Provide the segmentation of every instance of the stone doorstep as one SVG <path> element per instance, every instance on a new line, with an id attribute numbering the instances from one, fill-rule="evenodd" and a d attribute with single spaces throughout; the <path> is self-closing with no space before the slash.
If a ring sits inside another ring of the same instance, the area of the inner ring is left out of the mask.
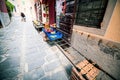
<path id="1" fill-rule="evenodd" d="M 86 79 L 82 76 L 85 75 L 88 80 L 95 80 L 96 76 L 99 74 L 100 70 L 95 67 L 94 66 L 94 65 L 90 63 L 86 60 L 83 60 L 83 61 L 77 64 L 76 66 L 82 70 L 79 72 L 74 68 L 72 69 L 71 80 L 75 80 L 73 79 L 78 80 L 84 80 Z"/>

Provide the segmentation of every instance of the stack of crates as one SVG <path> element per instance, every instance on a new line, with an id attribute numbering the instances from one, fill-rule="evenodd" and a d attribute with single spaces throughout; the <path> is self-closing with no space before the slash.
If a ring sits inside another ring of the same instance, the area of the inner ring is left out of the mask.
<path id="1" fill-rule="evenodd" d="M 100 70 L 96 68 L 93 64 L 89 63 L 87 60 L 83 60 L 83 61 L 79 63 L 76 65 L 80 70 L 79 73 L 74 67 L 72 70 L 71 79 L 69 80 L 95 80 L 100 71 Z"/>

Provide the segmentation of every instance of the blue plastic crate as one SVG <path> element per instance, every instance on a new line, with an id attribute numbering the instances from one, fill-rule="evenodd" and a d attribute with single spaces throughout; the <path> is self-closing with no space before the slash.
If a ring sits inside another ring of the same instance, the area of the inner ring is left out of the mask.
<path id="1" fill-rule="evenodd" d="M 47 32 L 43 27 L 42 30 L 46 35 L 50 41 L 54 41 L 55 40 L 60 39 L 64 36 L 63 35 L 61 32 L 51 28 L 55 33 L 54 34 L 50 32 Z"/>

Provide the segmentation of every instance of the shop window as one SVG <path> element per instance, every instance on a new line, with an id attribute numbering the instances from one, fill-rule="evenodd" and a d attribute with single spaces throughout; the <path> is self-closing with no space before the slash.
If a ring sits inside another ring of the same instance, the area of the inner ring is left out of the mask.
<path id="1" fill-rule="evenodd" d="M 75 21 L 75 25 L 79 25 L 88 27 L 101 28 L 100 26 L 102 22 L 105 12 L 108 1 L 109 0 L 79 0 L 77 1 L 76 14 Z"/>

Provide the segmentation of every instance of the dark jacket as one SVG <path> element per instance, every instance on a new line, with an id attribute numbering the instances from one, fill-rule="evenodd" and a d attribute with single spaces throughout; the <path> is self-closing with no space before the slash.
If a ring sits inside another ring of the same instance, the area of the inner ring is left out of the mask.
<path id="1" fill-rule="evenodd" d="M 25 17 L 25 14 L 23 13 L 21 13 L 21 17 Z"/>

